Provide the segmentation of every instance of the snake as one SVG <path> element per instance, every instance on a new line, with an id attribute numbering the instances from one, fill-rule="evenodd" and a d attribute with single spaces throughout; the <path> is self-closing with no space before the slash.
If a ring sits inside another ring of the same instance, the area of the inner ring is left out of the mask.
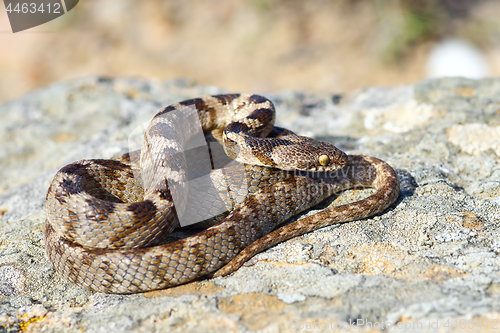
<path id="1" fill-rule="evenodd" d="M 265 97 L 253 94 L 224 94 L 191 99 L 173 104 L 163 109 L 154 116 L 145 132 L 141 148 L 113 159 L 95 159 L 81 160 L 64 166 L 55 174 L 47 192 L 45 206 L 46 216 L 44 233 L 46 253 L 56 272 L 67 280 L 98 292 L 124 294 L 137 293 L 167 288 L 204 278 L 225 276 L 235 271 L 256 254 L 288 239 L 334 224 L 364 219 L 383 212 L 395 202 L 399 195 L 399 181 L 395 170 L 387 163 L 374 157 L 359 155 L 348 155 L 330 143 L 298 135 L 289 130 L 274 125 L 276 113 L 273 103 Z M 370 186 L 375 192 L 361 200 L 324 209 L 314 214 L 283 225 L 290 218 L 313 207 L 342 190 Z M 171 234 L 178 226 L 196 228 L 193 235 L 172 239 Z M 205 184 L 199 188 L 192 184 Z"/>

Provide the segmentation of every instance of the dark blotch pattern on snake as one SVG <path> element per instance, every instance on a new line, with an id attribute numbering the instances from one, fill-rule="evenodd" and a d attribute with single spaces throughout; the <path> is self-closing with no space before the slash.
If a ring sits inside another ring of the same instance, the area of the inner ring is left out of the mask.
<path id="1" fill-rule="evenodd" d="M 345 154 L 331 144 L 296 135 L 291 131 L 274 126 L 275 112 L 273 104 L 263 96 L 231 94 L 192 99 L 168 106 L 154 117 L 145 134 L 142 149 L 112 160 L 83 160 L 63 167 L 55 176 L 47 193 L 45 237 L 46 252 L 56 271 L 70 281 L 98 291 L 112 293 L 133 293 L 165 288 L 189 282 L 204 276 L 222 276 L 234 271 L 255 254 L 285 240 L 332 224 L 362 219 L 382 212 L 398 199 L 399 181 L 393 169 L 383 161 L 372 157 Z M 225 212 L 213 219 L 211 226 L 192 236 L 168 243 L 161 243 L 178 225 L 182 214 L 198 214 L 201 210 L 188 204 L 189 196 L 198 196 L 200 200 L 215 199 L 206 205 L 209 215 L 221 208 Z M 316 205 L 336 192 L 353 187 L 374 187 L 376 192 L 363 200 L 327 209 L 276 229 L 285 220 Z M 209 161 L 214 171 L 189 170 L 188 151 L 189 142 L 199 132 L 200 126 L 212 154 Z M 188 183 L 201 174 L 208 175 L 212 184 L 205 193 L 189 192 Z M 215 157 L 217 141 L 224 146 L 224 157 Z M 227 156 L 237 161 L 225 167 L 218 165 Z M 180 198 L 175 206 L 173 198 Z"/>

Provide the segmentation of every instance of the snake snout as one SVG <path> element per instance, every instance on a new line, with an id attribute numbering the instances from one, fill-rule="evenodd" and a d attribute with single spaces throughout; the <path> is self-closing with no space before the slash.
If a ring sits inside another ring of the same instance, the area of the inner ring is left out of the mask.
<path id="1" fill-rule="evenodd" d="M 342 151 L 330 143 L 325 142 L 313 141 L 311 138 L 309 144 L 311 148 L 308 153 L 310 161 L 307 169 L 313 171 L 318 171 L 322 172 L 327 171 L 334 171 L 343 168 L 347 163 L 348 158 L 346 154 Z"/>
<path id="2" fill-rule="evenodd" d="M 311 170 L 318 171 L 334 171 L 342 168 L 346 165 L 347 161 L 347 156 L 344 152 L 340 150 L 335 147 L 332 147 L 335 149 L 324 151 L 317 153 L 316 158 L 315 165 L 310 168 Z"/>

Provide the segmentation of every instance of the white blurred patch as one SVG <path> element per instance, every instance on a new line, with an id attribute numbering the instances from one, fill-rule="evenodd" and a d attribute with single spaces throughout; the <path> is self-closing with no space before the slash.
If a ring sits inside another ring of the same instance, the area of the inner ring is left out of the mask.
<path id="1" fill-rule="evenodd" d="M 431 51 L 426 65 L 427 77 L 431 78 L 442 77 L 462 77 L 476 79 L 488 76 L 490 75 L 488 61 L 480 50 L 470 43 L 461 39 L 447 39 L 436 45 Z"/>

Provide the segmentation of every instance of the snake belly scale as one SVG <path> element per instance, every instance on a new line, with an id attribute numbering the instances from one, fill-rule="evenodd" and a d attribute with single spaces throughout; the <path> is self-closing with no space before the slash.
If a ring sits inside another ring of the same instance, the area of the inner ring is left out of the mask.
<path id="1" fill-rule="evenodd" d="M 256 95 L 227 94 L 191 99 L 167 107 L 155 115 L 146 132 L 141 150 L 110 160 L 83 160 L 67 165 L 57 172 L 48 190 L 46 202 L 45 246 L 47 254 L 56 271 L 68 280 L 96 291 L 111 293 L 135 293 L 165 288 L 189 282 L 204 276 L 223 276 L 234 271 L 255 254 L 285 240 L 332 224 L 358 220 L 380 213 L 395 202 L 399 194 L 399 180 L 393 168 L 377 158 L 358 155 L 348 156 L 331 144 L 317 141 L 274 126 L 275 112 L 273 104 L 266 98 Z M 216 160 L 211 156 L 212 170 L 209 175 L 214 185 L 211 194 L 200 196 L 222 198 L 225 212 L 209 227 L 192 236 L 167 243 L 163 239 L 179 225 L 179 214 L 190 208 L 184 199 L 174 206 L 174 197 L 184 198 L 190 176 L 186 159 L 183 152 L 190 138 L 200 126 L 208 142 L 215 141 L 222 144 L 226 155 L 238 162 L 234 166 L 215 169 Z M 374 187 L 375 193 L 359 201 L 327 209 L 278 228 L 285 220 L 316 205 L 335 193 L 352 187 Z M 181 118 L 189 113 L 193 118 Z"/>

